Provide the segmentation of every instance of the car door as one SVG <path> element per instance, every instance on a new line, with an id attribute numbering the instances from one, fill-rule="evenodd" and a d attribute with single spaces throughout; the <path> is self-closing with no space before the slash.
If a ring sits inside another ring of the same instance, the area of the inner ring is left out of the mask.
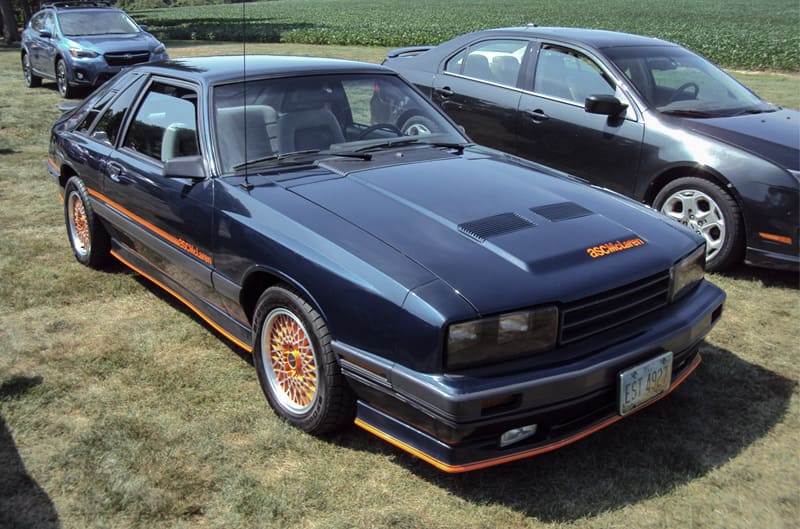
<path id="1" fill-rule="evenodd" d="M 187 178 L 169 178 L 163 175 L 165 161 L 175 158 L 201 154 L 198 100 L 200 93 L 199 87 L 171 80 L 156 78 L 150 80 L 135 104 L 123 130 L 118 149 L 112 151 L 105 166 L 103 198 L 115 212 L 115 219 L 124 235 L 124 243 L 161 274 L 207 301 L 212 295 L 211 269 L 212 265 L 213 179 L 194 181 Z"/>
<path id="2" fill-rule="evenodd" d="M 54 18 L 50 10 L 40 12 L 31 21 L 31 28 L 33 32 L 29 51 L 31 64 L 36 71 L 52 75 L 54 70 L 53 65 L 48 63 L 48 59 L 52 54 L 54 31 Z"/>
<path id="3" fill-rule="evenodd" d="M 460 125 L 464 127 L 468 135 L 478 143 L 513 152 L 516 146 L 516 114 L 521 94 L 517 86 L 522 59 L 529 42 L 523 39 L 491 39 L 474 43 L 449 58 L 443 65 L 442 71 L 434 78 L 432 100 Z"/>
<path id="4" fill-rule="evenodd" d="M 519 153 L 525 157 L 555 168 L 587 179 L 596 184 L 629 194 L 634 190 L 644 131 L 642 122 L 631 102 L 600 62 L 579 50 L 563 45 L 542 43 L 532 58 L 536 58 L 535 66 L 524 81 L 525 92 L 520 101 L 519 110 Z M 585 100 L 592 95 L 613 96 L 628 107 L 624 112 L 617 116 L 590 113 L 585 110 Z"/>

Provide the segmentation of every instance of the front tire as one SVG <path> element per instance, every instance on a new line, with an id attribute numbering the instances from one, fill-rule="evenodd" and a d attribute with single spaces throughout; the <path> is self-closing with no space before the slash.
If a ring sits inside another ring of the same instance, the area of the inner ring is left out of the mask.
<path id="1" fill-rule="evenodd" d="M 654 208 L 706 238 L 706 269 L 711 272 L 722 271 L 741 260 L 744 250 L 744 229 L 740 209 L 734 198 L 721 187 L 707 179 L 696 177 L 683 177 L 670 182 L 657 195 L 653 204 Z"/>
<path id="2" fill-rule="evenodd" d="M 61 97 L 67 99 L 75 97 L 76 93 L 76 89 L 69 84 L 69 77 L 67 67 L 65 61 L 62 59 L 58 59 L 56 63 L 56 81 L 58 90 Z"/>
<path id="3" fill-rule="evenodd" d="M 41 85 L 42 79 L 34 74 L 28 53 L 24 53 L 22 57 L 22 63 L 23 75 L 25 83 L 27 87 L 32 88 L 38 87 Z"/>
<path id="4" fill-rule="evenodd" d="M 254 361 L 260 385 L 270 405 L 279 416 L 306 432 L 317 435 L 339 430 L 352 422 L 355 414 L 355 397 L 340 371 L 326 323 L 316 310 L 301 297 L 287 288 L 275 286 L 268 289 L 261 295 L 256 308 L 253 327 L 257 332 L 254 353 Z"/>
<path id="5" fill-rule="evenodd" d="M 74 255 L 80 263 L 91 268 L 99 269 L 108 263 L 110 255 L 110 236 L 93 211 L 85 185 L 79 177 L 75 176 L 69 179 L 65 187 L 65 219 L 69 241 Z"/>

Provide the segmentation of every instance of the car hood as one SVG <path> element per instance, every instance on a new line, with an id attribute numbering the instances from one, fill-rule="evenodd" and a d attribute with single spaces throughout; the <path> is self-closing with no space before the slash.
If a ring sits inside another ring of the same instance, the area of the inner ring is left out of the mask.
<path id="1" fill-rule="evenodd" d="M 656 213 L 618 195 L 596 189 L 567 177 L 535 171 L 523 161 L 504 161 L 504 156 L 468 151 L 459 156 L 427 147 L 400 160 L 402 152 L 374 157 L 372 161 L 339 159 L 320 164 L 329 170 L 331 178 L 315 178 L 309 183 L 301 181 L 285 184 L 293 192 L 330 211 L 385 242 L 447 283 L 480 313 L 486 314 L 540 303 L 565 302 L 614 288 L 668 269 L 677 259 L 701 243 L 694 235 Z M 617 248 L 629 248 L 593 258 L 590 249 L 609 243 Z"/>
<path id="2" fill-rule="evenodd" d="M 742 148 L 763 157 L 784 168 L 792 170 L 800 170 L 800 112 L 788 109 L 781 109 L 774 112 L 737 116 L 703 119 L 680 118 L 690 130 Z"/>
<path id="3" fill-rule="evenodd" d="M 144 32 L 140 33 L 84 36 L 74 37 L 70 37 L 71 41 L 86 49 L 91 49 L 101 53 L 118 52 L 141 50 L 151 50 L 160 44 L 151 34 Z"/>

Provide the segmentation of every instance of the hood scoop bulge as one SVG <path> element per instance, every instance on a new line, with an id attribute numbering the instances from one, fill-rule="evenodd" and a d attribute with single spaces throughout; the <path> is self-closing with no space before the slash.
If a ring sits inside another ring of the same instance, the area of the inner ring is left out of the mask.
<path id="1" fill-rule="evenodd" d="M 463 223 L 458 225 L 458 230 L 462 233 L 480 242 L 482 242 L 491 237 L 535 226 L 535 224 L 527 219 L 515 213 L 504 213 L 487 217 Z"/>
<path id="2" fill-rule="evenodd" d="M 552 204 L 533 208 L 530 208 L 531 211 L 553 222 L 555 222 L 592 215 L 594 213 L 574 202 L 564 202 L 560 203 Z"/>

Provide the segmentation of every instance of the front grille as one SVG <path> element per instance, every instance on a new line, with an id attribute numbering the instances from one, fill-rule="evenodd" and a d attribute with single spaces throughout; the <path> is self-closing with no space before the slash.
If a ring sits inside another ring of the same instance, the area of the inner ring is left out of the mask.
<path id="1" fill-rule="evenodd" d="M 141 63 L 148 62 L 150 57 L 149 51 L 132 51 L 128 52 L 123 52 L 107 53 L 103 55 L 108 65 L 113 66 L 128 66 Z"/>
<path id="2" fill-rule="evenodd" d="M 561 310 L 560 343 L 564 345 L 622 325 L 667 305 L 669 297 L 670 281 L 669 271 L 661 273 L 615 289 L 568 304 Z"/>

